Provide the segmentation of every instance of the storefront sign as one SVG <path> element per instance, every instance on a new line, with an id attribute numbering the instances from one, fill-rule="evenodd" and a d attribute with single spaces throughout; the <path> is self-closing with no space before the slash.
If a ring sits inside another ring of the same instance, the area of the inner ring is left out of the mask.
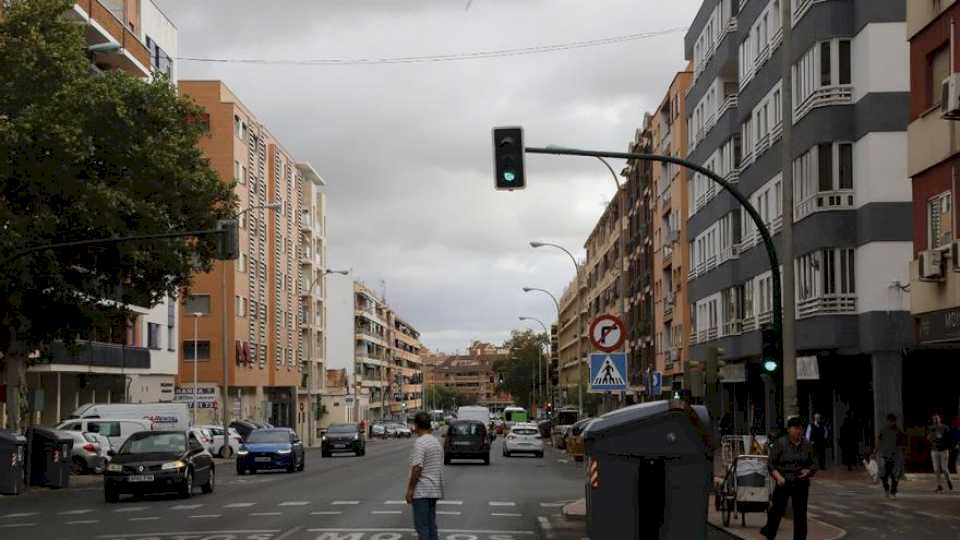
<path id="1" fill-rule="evenodd" d="M 796 358 L 797 364 L 797 380 L 820 380 L 819 371 L 818 360 L 816 356 L 800 356 Z"/>
<path id="2" fill-rule="evenodd" d="M 720 367 L 719 373 L 719 377 L 723 383 L 741 383 L 746 382 L 745 364 L 740 363 L 738 364 L 727 364 Z"/>
<path id="3" fill-rule="evenodd" d="M 198 387 L 196 390 L 196 400 L 198 409 L 214 409 L 218 408 L 218 402 L 217 389 L 213 387 Z M 175 390 L 175 402 L 186 402 L 189 408 L 193 408 L 194 398 L 194 388 L 191 384 L 186 386 L 177 386 Z"/>
<path id="4" fill-rule="evenodd" d="M 918 339 L 920 343 L 932 343 L 948 341 L 960 341 L 960 309 L 950 309 L 920 314 L 917 318 L 918 322 Z"/>

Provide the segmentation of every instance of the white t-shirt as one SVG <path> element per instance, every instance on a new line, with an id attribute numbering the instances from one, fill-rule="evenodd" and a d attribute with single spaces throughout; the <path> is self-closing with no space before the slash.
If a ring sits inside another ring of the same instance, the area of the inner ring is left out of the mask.
<path id="1" fill-rule="evenodd" d="M 443 498 L 443 448 L 437 439 L 431 433 L 417 437 L 411 457 L 411 466 L 420 466 L 422 470 L 414 491 L 414 498 L 428 498 L 439 499 Z"/>

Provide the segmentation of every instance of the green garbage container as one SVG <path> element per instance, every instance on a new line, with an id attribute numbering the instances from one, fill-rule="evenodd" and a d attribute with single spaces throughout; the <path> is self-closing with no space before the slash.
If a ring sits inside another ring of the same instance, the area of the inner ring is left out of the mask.
<path id="1" fill-rule="evenodd" d="M 7 495 L 17 495 L 23 492 L 25 488 L 24 474 L 27 440 L 20 434 L 9 431 L 0 431 L 0 494 Z"/>

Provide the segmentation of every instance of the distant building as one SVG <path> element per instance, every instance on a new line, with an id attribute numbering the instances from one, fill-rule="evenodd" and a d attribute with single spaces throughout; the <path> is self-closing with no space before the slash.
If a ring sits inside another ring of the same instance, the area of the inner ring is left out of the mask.
<path id="1" fill-rule="evenodd" d="M 325 373 L 324 394 L 322 399 L 320 429 L 325 429 L 333 424 L 346 423 L 355 423 L 366 417 L 369 406 L 367 395 L 361 392 L 359 396 L 347 370 L 343 369 L 328 369 Z"/>
<path id="2" fill-rule="evenodd" d="M 425 378 L 428 390 L 434 386 L 444 386 L 455 390 L 477 404 L 488 407 L 494 411 L 499 411 L 513 403 L 510 395 L 496 391 L 498 376 L 494 369 L 494 363 L 509 356 L 509 352 L 504 348 L 481 342 L 474 342 L 464 355 L 454 355 L 432 354 L 425 357 Z M 429 391 L 424 397 L 429 408 L 436 408 L 431 402 Z"/>

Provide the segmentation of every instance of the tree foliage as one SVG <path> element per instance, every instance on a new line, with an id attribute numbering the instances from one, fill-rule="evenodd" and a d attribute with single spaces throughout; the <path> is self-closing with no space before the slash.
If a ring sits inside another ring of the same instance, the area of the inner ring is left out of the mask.
<path id="1" fill-rule="evenodd" d="M 476 395 L 464 393 L 453 387 L 442 385 L 430 385 L 425 387 L 423 396 L 424 402 L 424 407 L 428 406 L 435 409 L 452 411 L 461 406 L 476 405 L 478 401 Z"/>
<path id="2" fill-rule="evenodd" d="M 6 3 L 0 23 L 0 227 L 0 320 L 11 332 L 0 337 L 0 351 L 9 351 L 14 341 L 24 350 L 32 350 L 56 339 L 69 340 L 111 317 L 126 304 L 150 306 L 188 285 L 192 273 L 210 269 L 215 245 L 213 238 L 134 242 L 55 251 L 43 251 L 12 260 L 8 256 L 25 248 L 60 242 L 122 236 L 214 229 L 217 220 L 234 214 L 235 198 L 231 186 L 222 182 L 197 145 L 207 132 L 203 110 L 184 98 L 163 77 L 147 82 L 121 72 L 93 73 L 82 27 L 64 18 L 74 2 L 67 0 L 17 0 Z M 105 298 L 116 300 L 119 304 L 103 303 Z"/>
<path id="3" fill-rule="evenodd" d="M 503 345 L 510 351 L 508 357 L 500 359 L 494 362 L 494 370 L 498 375 L 497 391 L 509 393 L 516 404 L 522 405 L 530 403 L 531 397 L 536 383 L 535 376 L 538 369 L 543 369 L 545 358 L 541 360 L 540 353 L 545 345 L 549 343 L 547 336 L 528 330 L 513 330 L 511 338 Z M 502 383 L 498 381 L 502 376 Z"/>

